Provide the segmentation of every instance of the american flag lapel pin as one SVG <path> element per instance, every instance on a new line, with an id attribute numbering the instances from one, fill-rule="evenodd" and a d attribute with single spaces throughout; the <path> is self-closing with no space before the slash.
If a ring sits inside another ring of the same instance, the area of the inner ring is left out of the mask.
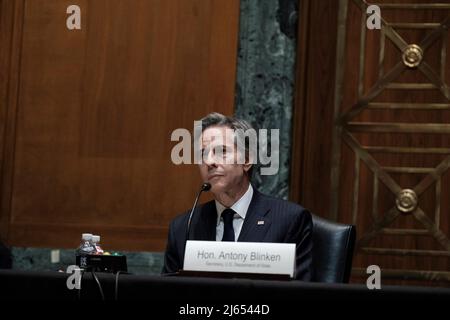
<path id="1" fill-rule="evenodd" d="M 263 220 L 259 220 L 258 222 L 257 220 L 257 225 L 264 225 L 264 221 Z"/>

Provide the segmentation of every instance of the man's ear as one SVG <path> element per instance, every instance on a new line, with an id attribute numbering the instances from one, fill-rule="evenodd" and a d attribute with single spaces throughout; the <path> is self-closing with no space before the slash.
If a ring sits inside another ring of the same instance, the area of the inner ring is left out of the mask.
<path id="1" fill-rule="evenodd" d="M 248 173 L 251 168 L 255 162 L 254 163 L 253 154 L 251 152 L 247 154 L 245 158 L 245 163 L 243 165 L 244 171 Z"/>
<path id="2" fill-rule="evenodd" d="M 252 166 L 252 165 L 254 165 L 249 162 L 248 162 L 244 164 L 243 165 L 244 171 L 248 173 L 248 172 Z"/>

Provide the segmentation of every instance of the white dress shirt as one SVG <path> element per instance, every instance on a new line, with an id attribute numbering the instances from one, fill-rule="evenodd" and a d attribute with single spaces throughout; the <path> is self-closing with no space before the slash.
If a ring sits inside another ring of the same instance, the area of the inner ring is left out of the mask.
<path id="1" fill-rule="evenodd" d="M 243 223 L 247 213 L 253 194 L 253 189 L 250 183 L 249 188 L 239 200 L 234 203 L 230 209 L 234 210 L 235 212 L 233 219 L 233 227 L 235 235 L 235 241 L 237 241 L 241 231 Z M 217 214 L 216 235 L 216 241 L 221 241 L 223 236 L 224 228 L 224 222 L 221 216 L 222 212 L 227 208 L 217 201 L 215 201 Z"/>

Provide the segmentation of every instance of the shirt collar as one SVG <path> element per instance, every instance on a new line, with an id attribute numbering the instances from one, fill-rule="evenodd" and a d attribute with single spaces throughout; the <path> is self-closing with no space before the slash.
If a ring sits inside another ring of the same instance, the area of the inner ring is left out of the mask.
<path id="1" fill-rule="evenodd" d="M 243 219 L 245 219 L 253 194 L 253 189 L 251 184 L 249 184 L 249 188 L 248 189 L 241 198 L 232 205 L 230 209 L 234 210 L 239 217 Z M 215 202 L 216 206 L 217 216 L 217 225 L 219 225 L 222 212 L 226 209 L 226 207 L 216 200 Z"/>

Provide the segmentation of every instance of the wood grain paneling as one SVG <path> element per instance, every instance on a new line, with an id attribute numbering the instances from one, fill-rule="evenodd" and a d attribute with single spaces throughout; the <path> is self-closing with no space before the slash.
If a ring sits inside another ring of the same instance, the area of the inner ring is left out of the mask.
<path id="1" fill-rule="evenodd" d="M 299 51 L 304 55 L 299 61 L 297 78 L 300 85 L 297 90 L 294 156 L 293 185 L 291 196 L 319 215 L 345 223 L 357 225 L 357 247 L 354 262 L 354 281 L 366 281 L 365 267 L 376 263 L 382 268 L 383 283 L 448 285 L 450 278 L 450 232 L 449 217 L 450 201 L 448 197 L 450 141 L 448 126 L 450 119 L 448 57 L 450 38 L 447 31 L 450 14 L 450 5 L 433 6 L 434 1 L 379 1 L 383 23 L 382 30 L 367 30 L 366 25 L 365 3 L 361 0 L 308 2 L 308 12 L 303 12 L 309 20 Z M 396 206 L 399 191 L 412 188 L 418 195 L 418 208 L 409 213 L 401 213 Z M 405 67 L 401 54 L 409 44 L 416 44 L 424 47 L 424 61 L 416 68 Z M 387 3 L 401 6 L 382 6 Z M 343 22 L 338 24 L 339 14 Z"/>
<path id="2" fill-rule="evenodd" d="M 200 179 L 195 165 L 176 166 L 171 162 L 170 153 L 175 143 L 170 141 L 171 132 L 177 128 L 193 129 L 193 121 L 212 111 L 233 114 L 239 7 L 239 1 L 198 0 L 144 1 L 95 0 L 71 1 L 32 0 L 15 2 L 13 9 L 10 3 L 0 17 L 13 22 L 10 55 L 2 45 L 0 63 L 9 67 L 7 90 L 3 79 L 0 87 L 7 100 L 6 112 L 9 116 L 4 123 L 9 128 L 4 135 L 10 156 L 3 156 L 2 207 L 2 233 L 7 232 L 9 244 L 21 246 L 75 247 L 82 231 L 100 233 L 105 247 L 124 250 L 164 250 L 169 220 L 191 206 Z M 82 30 L 67 30 L 66 25 L 66 7 L 75 3 L 81 7 Z M 9 36 L 2 32 L 2 41 Z"/>
<path id="3" fill-rule="evenodd" d="M 336 30 L 338 5 L 338 1 L 312 1 L 306 0 L 301 2 L 303 8 L 300 19 L 301 24 L 299 32 L 297 73 L 295 107 L 292 168 L 292 175 L 290 193 L 290 198 L 295 201 L 300 202 L 315 212 L 324 216 L 328 216 L 329 206 L 329 178 L 329 171 L 322 169 L 331 167 L 331 144 L 333 116 L 334 77 L 335 73 Z"/>
<path id="4" fill-rule="evenodd" d="M 11 219 L 10 208 L 12 193 L 12 181 L 14 161 L 15 135 L 17 117 L 18 91 L 20 76 L 20 60 L 22 45 L 23 15 L 24 9 L 24 5 L 23 1 L 1 1 L 0 22 L 0 35 L 1 43 L 0 50 L 1 64 L 0 89 L 1 131 L 1 186 L 0 238 L 4 241 L 9 242 L 8 233 Z"/>

